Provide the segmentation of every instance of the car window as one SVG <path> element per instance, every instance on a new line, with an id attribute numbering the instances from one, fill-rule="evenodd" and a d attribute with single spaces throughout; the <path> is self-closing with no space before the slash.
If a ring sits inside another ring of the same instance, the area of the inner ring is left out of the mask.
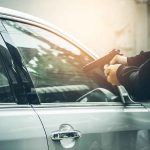
<path id="1" fill-rule="evenodd" d="M 11 37 L 13 41 L 17 47 L 21 55 L 29 73 L 33 82 L 35 88 L 31 90 L 37 93 L 41 102 L 44 103 L 67 102 L 76 102 L 81 101 L 86 102 L 90 101 L 99 102 L 109 101 L 105 96 L 105 92 L 106 93 L 111 95 L 110 90 L 106 92 L 107 89 L 95 80 L 91 77 L 82 71 L 83 66 L 92 61 L 91 57 L 72 44 L 57 35 L 40 28 L 26 24 L 9 21 L 5 21 L 4 24 Z"/>
<path id="2" fill-rule="evenodd" d="M 3 60 L 5 59 L 5 61 L 10 62 L 10 60 L 7 60 L 7 55 L 6 58 L 3 54 L 3 57 L 2 54 L 7 53 L 3 52 L 7 49 L 2 45 L 0 44 L 0 103 L 14 103 L 15 101 L 11 88 L 10 84 L 9 83 L 8 73 L 7 73 L 4 62 Z M 0 43 L 3 43 L 4 43 L 1 37 L 0 38 Z"/>

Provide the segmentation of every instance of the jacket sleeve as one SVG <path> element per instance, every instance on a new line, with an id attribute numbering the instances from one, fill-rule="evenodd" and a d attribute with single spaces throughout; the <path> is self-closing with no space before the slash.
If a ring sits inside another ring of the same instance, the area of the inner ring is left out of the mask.
<path id="1" fill-rule="evenodd" d="M 117 77 L 120 83 L 121 84 L 126 88 L 129 93 L 130 94 L 140 101 L 144 99 L 150 99 L 150 56 L 140 67 L 132 66 L 127 66 L 121 65 L 117 71 Z"/>
<path id="2" fill-rule="evenodd" d="M 140 54 L 133 57 L 128 57 L 127 60 L 129 66 L 137 66 L 138 67 L 142 64 L 148 59 L 150 58 L 150 51 L 146 52 L 142 52 L 144 51 L 140 52 Z"/>

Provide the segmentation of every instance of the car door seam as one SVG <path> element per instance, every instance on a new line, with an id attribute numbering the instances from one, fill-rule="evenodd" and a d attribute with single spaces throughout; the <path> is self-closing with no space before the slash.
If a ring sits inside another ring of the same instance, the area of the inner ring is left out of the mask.
<path id="1" fill-rule="evenodd" d="M 31 107 L 38 117 L 40 121 L 44 131 L 46 138 L 48 149 L 49 150 L 48 137 L 46 133 L 46 131 L 43 123 L 39 115 L 34 108 L 32 104 Z"/>

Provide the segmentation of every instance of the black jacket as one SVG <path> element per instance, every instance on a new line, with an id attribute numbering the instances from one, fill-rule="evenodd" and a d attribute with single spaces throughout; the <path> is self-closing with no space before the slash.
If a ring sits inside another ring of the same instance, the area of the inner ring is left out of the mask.
<path id="1" fill-rule="evenodd" d="M 131 95 L 136 98 L 136 100 L 140 101 L 149 99 L 150 101 L 150 52 L 141 52 L 140 54 L 134 57 L 128 57 L 128 66 L 122 65 L 121 65 L 117 71 L 117 76 L 120 83 L 120 84 L 124 85 L 124 86 Z"/>

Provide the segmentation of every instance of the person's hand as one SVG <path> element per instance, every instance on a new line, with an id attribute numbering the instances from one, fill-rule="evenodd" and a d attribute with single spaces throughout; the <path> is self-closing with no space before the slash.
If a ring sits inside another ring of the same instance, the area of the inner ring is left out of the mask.
<path id="1" fill-rule="evenodd" d="M 122 55 L 118 55 L 114 56 L 110 62 L 110 65 L 119 64 L 127 65 L 127 57 Z"/>
<path id="2" fill-rule="evenodd" d="M 113 85 L 120 85 L 120 84 L 117 78 L 117 73 L 116 75 L 118 68 L 122 65 L 120 64 L 116 64 L 114 65 L 105 65 L 104 68 L 104 73 L 107 78 L 107 81 Z"/>

